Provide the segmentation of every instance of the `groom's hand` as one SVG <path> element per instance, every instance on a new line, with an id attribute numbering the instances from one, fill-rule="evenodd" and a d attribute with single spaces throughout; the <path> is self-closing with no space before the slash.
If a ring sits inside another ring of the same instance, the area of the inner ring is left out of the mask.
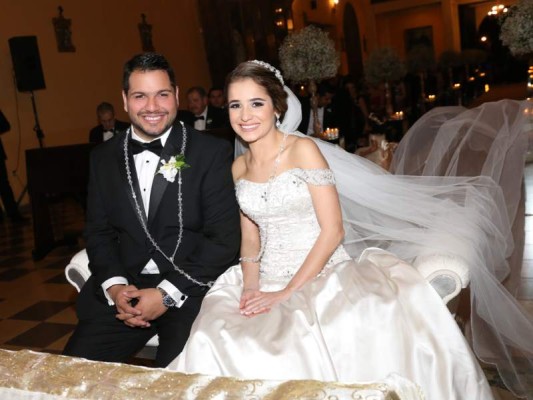
<path id="1" fill-rule="evenodd" d="M 136 316 L 142 314 L 137 310 L 132 306 L 132 303 L 135 299 L 127 295 L 128 292 L 137 290 L 136 286 L 132 285 L 114 285 L 106 289 L 109 295 L 115 304 L 117 310 L 119 314 L 129 314 L 132 316 Z"/>
<path id="2" fill-rule="evenodd" d="M 133 327 L 149 327 L 150 325 L 149 321 L 155 320 L 168 310 L 163 304 L 161 292 L 158 289 L 152 288 L 137 290 L 126 291 L 125 295 L 133 299 L 137 299 L 138 301 L 134 308 L 139 314 L 133 315 L 130 313 L 119 313 L 116 317 L 121 320 L 127 325 Z"/>

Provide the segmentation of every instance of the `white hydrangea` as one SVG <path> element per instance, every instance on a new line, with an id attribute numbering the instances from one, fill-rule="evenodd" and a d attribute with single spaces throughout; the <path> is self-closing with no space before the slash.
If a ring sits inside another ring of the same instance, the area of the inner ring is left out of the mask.
<path id="1" fill-rule="evenodd" d="M 500 37 L 504 45 L 508 46 L 513 55 L 533 55 L 533 0 L 519 0 L 515 5 L 511 6 L 508 12 L 502 16 L 502 21 Z"/>
<path id="2" fill-rule="evenodd" d="M 286 37 L 279 50 L 279 55 L 281 68 L 286 79 L 294 83 L 304 83 L 310 81 L 318 81 L 335 76 L 340 64 L 340 59 L 335 49 L 334 42 L 329 38 L 327 33 L 314 26 L 310 25 L 299 31 L 291 33 Z"/>
<path id="3" fill-rule="evenodd" d="M 398 80 L 404 77 L 406 73 L 406 69 L 405 65 L 394 50 L 388 47 L 383 47 L 375 50 L 369 55 L 364 67 L 366 81 L 370 84 L 378 84 L 384 82 L 389 82 Z"/>

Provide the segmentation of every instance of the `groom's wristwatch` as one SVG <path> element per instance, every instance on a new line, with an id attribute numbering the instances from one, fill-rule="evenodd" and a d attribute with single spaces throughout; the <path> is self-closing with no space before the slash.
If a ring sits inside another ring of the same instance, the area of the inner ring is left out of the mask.
<path id="1" fill-rule="evenodd" d="M 163 297 L 162 300 L 163 305 L 168 308 L 177 306 L 177 302 L 163 289 L 159 287 L 156 288 L 159 290 Z"/>

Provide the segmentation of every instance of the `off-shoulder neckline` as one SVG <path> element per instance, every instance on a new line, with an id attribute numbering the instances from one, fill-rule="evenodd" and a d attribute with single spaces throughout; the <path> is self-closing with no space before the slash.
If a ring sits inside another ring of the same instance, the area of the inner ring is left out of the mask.
<path id="1" fill-rule="evenodd" d="M 274 177 L 273 180 L 277 179 L 282 176 L 295 171 L 327 171 L 331 169 L 329 168 L 323 168 L 305 169 L 298 167 L 294 167 L 296 168 L 290 168 L 281 172 Z M 253 181 L 243 178 L 239 178 L 235 183 L 236 186 L 240 184 L 242 182 L 246 182 L 259 185 L 263 185 L 269 183 L 269 181 L 261 182 L 257 182 Z"/>

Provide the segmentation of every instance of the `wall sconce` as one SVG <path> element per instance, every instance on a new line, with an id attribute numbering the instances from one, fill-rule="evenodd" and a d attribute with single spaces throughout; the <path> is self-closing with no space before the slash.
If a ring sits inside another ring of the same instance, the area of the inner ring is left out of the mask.
<path id="1" fill-rule="evenodd" d="M 283 14 L 284 12 L 283 8 L 279 7 L 274 9 L 274 12 L 276 16 L 276 20 L 275 23 L 276 27 L 283 29 L 285 26 L 285 19 Z"/>
<path id="2" fill-rule="evenodd" d="M 332 13 L 335 14 L 336 12 L 337 6 L 339 2 L 339 0 L 332 0 Z"/>
<path id="3" fill-rule="evenodd" d="M 507 13 L 509 9 L 502 4 L 497 4 L 499 5 L 494 5 L 488 13 L 488 16 L 492 16 L 493 15 L 495 16 L 501 13 Z"/>

